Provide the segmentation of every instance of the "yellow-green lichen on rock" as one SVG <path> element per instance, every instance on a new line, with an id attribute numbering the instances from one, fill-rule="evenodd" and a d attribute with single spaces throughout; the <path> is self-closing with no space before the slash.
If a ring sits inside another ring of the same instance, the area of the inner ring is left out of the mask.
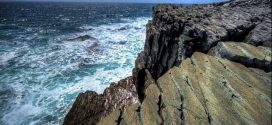
<path id="1" fill-rule="evenodd" d="M 170 100 L 176 96 L 183 96 L 182 108 L 185 124 L 208 124 L 208 122 L 211 124 L 265 124 L 271 124 L 271 73 L 268 73 L 261 71 L 262 76 L 251 70 L 256 70 L 254 69 L 250 69 L 238 63 L 223 59 L 214 57 L 196 52 L 192 57 L 185 60 L 182 63 L 179 67 L 175 67 L 169 70 L 166 74 L 161 77 L 158 82 L 161 87 L 164 94 L 169 94 L 169 98 L 164 100 L 166 105 L 171 107 L 174 103 Z M 177 94 L 173 95 L 173 91 L 181 91 L 181 95 Z M 177 115 L 176 117 L 172 117 L 173 121 L 180 118 Z M 169 85 L 172 92 L 167 91 Z M 178 87 L 171 88 L 173 85 Z"/>

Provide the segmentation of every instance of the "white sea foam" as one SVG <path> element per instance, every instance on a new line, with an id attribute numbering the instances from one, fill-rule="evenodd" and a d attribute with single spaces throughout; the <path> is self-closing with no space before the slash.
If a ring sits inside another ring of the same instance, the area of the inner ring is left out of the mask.
<path id="1" fill-rule="evenodd" d="M 14 59 L 12 58 L 16 57 L 16 52 L 3 52 L 5 53 L 0 53 L 0 65 L 6 65 L 7 64 L 9 60 Z"/>
<path id="2" fill-rule="evenodd" d="M 5 115 L 2 119 L 6 123 L 9 125 L 18 125 L 23 124 L 23 120 L 24 121 L 27 119 L 31 119 L 32 116 L 42 113 L 42 109 L 41 111 L 40 107 L 33 106 L 32 104 L 24 104 L 26 105 L 21 105 L 17 107 L 17 108 L 10 112 Z"/>
<path id="3" fill-rule="evenodd" d="M 47 124 L 61 124 L 66 113 L 67 113 L 78 93 L 88 90 L 92 90 L 98 93 L 102 93 L 105 88 L 108 87 L 111 82 L 116 82 L 121 79 L 131 75 L 131 71 L 138 52 L 142 51 L 145 38 L 145 26 L 149 18 L 138 18 L 134 19 L 124 19 L 122 23 L 107 24 L 98 26 L 82 26 L 82 28 L 92 29 L 79 33 L 60 36 L 56 38 L 52 38 L 49 45 L 29 49 L 30 45 L 24 45 L 19 49 L 24 53 L 19 59 L 15 58 L 16 66 L 24 67 L 24 69 L 17 70 L 16 77 L 9 77 L 9 74 L 4 74 L 2 78 L 5 78 L 1 81 L 10 82 L 9 86 L 15 91 L 16 97 L 9 105 L 10 107 L 4 114 L 1 120 L 8 125 L 29 124 L 37 125 L 42 123 L 45 119 L 50 122 Z M 93 45 L 93 41 L 73 42 L 66 42 L 67 38 L 81 36 L 83 35 L 89 35 L 98 39 L 98 46 L 91 49 L 88 48 Z M 16 53 L 7 53 L 6 55 L 0 57 L 1 63 L 13 59 L 17 56 Z M 28 39 L 34 39 L 31 35 Z"/>

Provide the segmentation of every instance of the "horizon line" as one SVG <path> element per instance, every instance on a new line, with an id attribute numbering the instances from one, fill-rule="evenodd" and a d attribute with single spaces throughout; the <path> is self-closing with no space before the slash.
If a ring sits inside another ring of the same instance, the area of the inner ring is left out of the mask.
<path id="1" fill-rule="evenodd" d="M 205 4 L 220 3 L 225 2 L 227 1 L 217 2 L 209 2 L 205 3 L 207 2 L 201 3 L 185 3 L 169 2 L 170 3 L 164 2 L 111 2 L 107 1 L 109 2 L 104 1 L 100 2 L 102 1 L 66 1 L 60 0 L 60 1 L 44 0 L 40 1 L 30 0 L 2 0 L 2 1 L 0 0 L 0 2 L 23 2 L 21 3 L 26 2 L 36 2 L 40 3 L 45 2 L 60 3 L 124 3 L 139 4 Z"/>

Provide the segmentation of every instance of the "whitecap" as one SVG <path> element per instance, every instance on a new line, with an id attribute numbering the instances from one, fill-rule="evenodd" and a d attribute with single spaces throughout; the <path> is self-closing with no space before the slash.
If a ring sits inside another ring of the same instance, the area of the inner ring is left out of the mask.
<path id="1" fill-rule="evenodd" d="M 34 106 L 31 104 L 24 104 L 26 105 L 22 105 L 18 107 L 12 111 L 8 113 L 6 113 L 2 119 L 2 121 L 8 124 L 9 125 L 17 125 L 22 124 L 23 121 L 27 119 L 28 119 L 32 118 L 30 117 L 36 115 L 40 113 L 41 113 L 42 109 L 38 107 Z"/>
<path id="2" fill-rule="evenodd" d="M 16 57 L 16 52 L 3 52 L 5 53 L 0 53 L 0 65 L 7 65 L 8 64 L 8 60 L 9 61 Z"/>
<path id="3" fill-rule="evenodd" d="M 145 25 L 150 18 L 138 18 L 134 19 L 128 19 L 121 23 L 115 23 L 96 26 L 92 25 L 84 25 L 83 28 L 92 28 L 94 29 L 74 34 L 68 34 L 51 38 L 46 45 L 33 48 L 29 45 L 24 45 L 14 52 L 22 51 L 19 59 L 15 58 L 17 54 L 6 55 L 3 62 L 9 62 L 6 60 L 16 59 L 16 65 L 19 66 L 24 67 L 24 69 L 18 70 L 16 76 L 11 77 L 8 73 L 5 78 L 3 77 L 2 81 L 9 82 L 9 84 L 15 92 L 17 98 L 11 101 L 10 105 L 10 110 L 3 113 L 5 115 L 2 119 L 3 122 L 10 125 L 17 124 L 39 124 L 48 117 L 52 117 L 48 124 L 61 124 L 66 113 L 67 113 L 78 93 L 90 90 L 102 93 L 105 88 L 109 86 L 111 82 L 116 82 L 121 79 L 125 78 L 132 75 L 131 72 L 138 53 L 143 50 L 143 48 L 145 37 Z M 85 34 L 95 37 L 99 42 L 99 46 L 97 46 L 95 50 L 88 50 L 89 46 L 94 44 L 94 41 L 66 42 L 65 39 L 72 37 L 80 36 Z M 117 31 L 122 27 L 127 27 L 127 30 L 123 31 Z M 30 38 L 21 38 L 31 40 L 36 37 L 26 36 Z M 36 119 L 28 119 L 31 117 L 39 118 L 37 122 Z M 84 66 L 80 65 L 85 62 Z M 0 59 L 3 60 L 2 55 Z"/>
<path id="4" fill-rule="evenodd" d="M 62 21 L 70 21 L 70 19 L 68 18 L 61 18 Z"/>

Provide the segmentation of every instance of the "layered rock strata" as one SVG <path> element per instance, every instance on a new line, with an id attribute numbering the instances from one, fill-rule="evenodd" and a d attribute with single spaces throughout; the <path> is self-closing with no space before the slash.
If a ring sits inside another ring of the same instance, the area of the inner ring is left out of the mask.
<path id="1" fill-rule="evenodd" d="M 263 70 L 267 72 L 271 72 L 272 69 L 271 64 L 271 58 L 272 54 L 271 52 L 271 48 L 265 47 L 260 47 L 262 46 L 257 47 L 250 45 L 251 44 L 232 42 L 220 42 L 207 53 L 210 55 L 215 56 L 223 58 L 236 62 L 240 63 L 248 67 L 258 68 Z"/>
<path id="2" fill-rule="evenodd" d="M 103 94 L 99 95 L 94 92 L 86 92 L 79 95 L 76 100 L 72 108 L 65 118 L 64 125 L 91 125 L 96 124 L 107 125 L 111 124 L 124 125 L 132 125 L 183 124 L 263 124 L 267 125 L 271 124 L 271 74 L 271 11 L 270 0 L 231 0 L 230 2 L 208 5 L 194 5 L 190 7 L 184 7 L 173 5 L 160 5 L 153 8 L 153 18 L 147 25 L 146 39 L 145 44 L 144 51 L 139 54 L 135 62 L 135 67 L 133 70 L 133 76 L 114 84 L 107 88 Z"/>
<path id="3" fill-rule="evenodd" d="M 233 124 L 243 124 L 250 125 L 254 124 L 265 125 L 272 125 L 271 120 L 271 72 L 267 73 L 262 70 L 253 68 L 248 68 L 241 64 L 224 59 L 207 55 L 202 53 L 196 52 L 193 56 L 182 61 L 180 65 L 169 70 L 157 80 L 157 84 L 149 83 L 152 79 L 147 81 L 149 84 L 145 92 L 146 96 L 141 105 L 139 110 L 136 109 L 140 106 L 130 105 L 121 115 L 120 125 L 136 124 L 139 125 L 157 125 L 161 124 L 166 125 L 171 125 L 202 124 L 206 125 L 211 124 L 222 124 L 226 125 Z M 99 124 L 110 124 L 117 120 L 120 114 L 118 109 L 99 122 Z"/>
<path id="4" fill-rule="evenodd" d="M 175 65 L 179 65 L 182 60 L 192 55 L 196 51 L 207 52 L 220 41 L 228 41 L 243 42 L 251 44 L 255 46 L 262 46 L 271 47 L 271 9 L 269 0 L 234 0 L 234 1 L 220 5 L 207 5 L 188 7 L 183 7 L 170 5 L 158 6 L 153 8 L 153 19 L 147 25 L 147 34 L 144 51 L 140 53 L 136 61 L 136 65 L 134 71 L 134 76 L 138 76 L 138 73 L 143 69 L 148 69 L 154 78 L 158 78 Z"/>

